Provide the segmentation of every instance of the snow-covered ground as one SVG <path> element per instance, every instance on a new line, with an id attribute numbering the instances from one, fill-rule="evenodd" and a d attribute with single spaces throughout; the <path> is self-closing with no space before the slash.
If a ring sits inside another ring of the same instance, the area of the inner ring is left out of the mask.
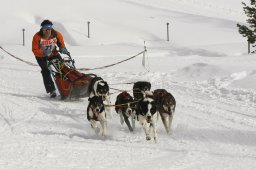
<path id="1" fill-rule="evenodd" d="M 16 1 L 12 0 L 0 0 L 0 18 L 1 22 L 0 45 L 6 50 L 23 60 L 36 63 L 31 48 L 32 35 L 39 30 L 42 19 L 51 19 L 54 23 L 54 27 L 63 34 L 68 49 L 75 60 L 76 68 L 93 68 L 108 65 L 130 57 L 144 50 L 144 41 L 147 48 L 146 61 L 145 67 L 142 66 L 142 55 L 120 64 L 104 69 L 87 71 L 83 73 L 94 73 L 102 77 L 111 85 L 111 100 L 113 104 L 118 92 L 112 89 L 132 90 L 132 85 L 127 83 L 143 80 L 150 81 L 153 89 L 164 88 L 173 94 L 177 102 L 171 134 L 166 134 L 162 123 L 158 120 L 158 143 L 145 140 L 145 135 L 140 125 L 136 121 L 136 130 L 131 134 L 125 125 L 121 126 L 118 116 L 112 107 L 113 117 L 107 116 L 108 128 L 106 140 L 96 135 L 91 128 L 86 116 L 87 98 L 71 101 L 61 101 L 59 97 L 51 100 L 45 92 L 39 67 L 29 65 L 14 58 L 0 50 L 0 164 L 0 169 L 7 170 L 25 169 L 80 170 L 90 169 L 99 170 L 103 169 L 122 170 L 134 169 L 142 170 L 205 169 L 254 170 L 256 165 L 256 55 L 248 55 L 246 39 L 239 35 L 236 25 L 238 22 L 245 23 L 246 18 L 243 12 L 240 0 L 76 0 L 72 1 L 64 0 L 47 0 L 43 1 L 33 0 Z M 170 42 L 167 41 L 166 22 L 169 22 Z M 22 46 L 22 31 L 25 27 L 25 46 Z M 88 38 L 87 27 L 87 21 L 90 21 L 90 38 Z"/>

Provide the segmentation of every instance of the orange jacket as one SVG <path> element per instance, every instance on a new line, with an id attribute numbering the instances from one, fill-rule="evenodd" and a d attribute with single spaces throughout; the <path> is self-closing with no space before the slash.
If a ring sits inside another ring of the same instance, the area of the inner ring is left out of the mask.
<path id="1" fill-rule="evenodd" d="M 36 58 L 37 57 L 44 57 L 44 50 L 48 48 L 50 48 L 52 52 L 51 56 L 49 57 L 54 56 L 58 54 L 57 48 L 56 50 L 56 45 L 60 48 L 64 48 L 65 46 L 64 40 L 63 37 L 60 32 L 56 31 L 57 30 L 52 29 L 51 35 L 49 39 L 45 39 L 41 36 L 43 35 L 41 30 L 38 32 L 33 36 L 32 45 L 32 50 Z"/>

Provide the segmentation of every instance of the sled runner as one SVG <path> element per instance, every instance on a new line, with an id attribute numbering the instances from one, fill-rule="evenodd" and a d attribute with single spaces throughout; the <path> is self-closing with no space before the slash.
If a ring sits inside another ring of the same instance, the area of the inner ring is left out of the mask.
<path id="1" fill-rule="evenodd" d="M 61 58 L 63 59 L 58 58 L 54 58 L 50 60 L 49 59 L 48 66 L 51 72 L 51 74 L 54 80 L 58 90 L 61 96 L 61 99 L 81 98 L 85 97 L 89 97 L 89 93 L 88 91 L 89 85 L 91 81 L 97 75 L 93 74 L 85 74 L 80 72 L 76 70 L 74 63 L 74 61 L 70 56 L 67 58 Z"/>

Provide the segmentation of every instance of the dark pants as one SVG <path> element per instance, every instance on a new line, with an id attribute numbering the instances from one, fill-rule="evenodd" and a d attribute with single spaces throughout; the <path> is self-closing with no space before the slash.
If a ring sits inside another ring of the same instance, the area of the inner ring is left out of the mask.
<path id="1" fill-rule="evenodd" d="M 36 59 L 38 63 L 41 68 L 41 72 L 43 79 L 44 85 L 47 93 L 54 91 L 55 89 L 54 83 L 52 79 L 50 71 L 47 65 L 47 58 L 45 57 L 36 57 Z M 60 58 L 58 57 L 62 58 L 59 55 L 55 57 Z"/>

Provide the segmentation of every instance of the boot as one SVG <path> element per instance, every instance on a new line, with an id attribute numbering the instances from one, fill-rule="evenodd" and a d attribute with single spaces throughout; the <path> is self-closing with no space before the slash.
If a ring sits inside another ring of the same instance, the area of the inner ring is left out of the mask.
<path id="1" fill-rule="evenodd" d="M 56 96 L 56 91 L 54 90 L 55 91 L 50 92 L 50 96 L 51 98 L 55 98 Z"/>

